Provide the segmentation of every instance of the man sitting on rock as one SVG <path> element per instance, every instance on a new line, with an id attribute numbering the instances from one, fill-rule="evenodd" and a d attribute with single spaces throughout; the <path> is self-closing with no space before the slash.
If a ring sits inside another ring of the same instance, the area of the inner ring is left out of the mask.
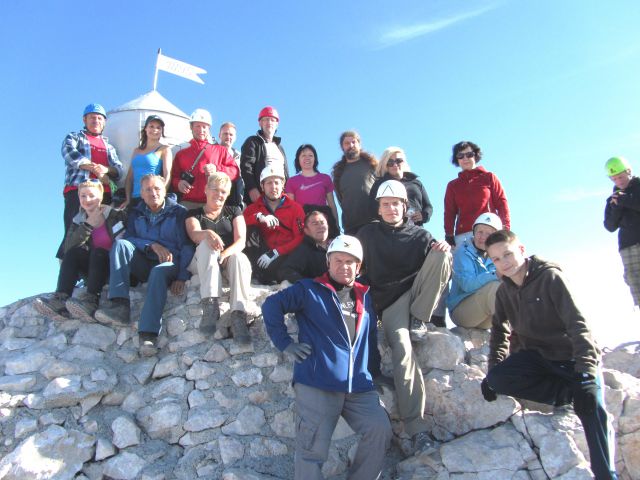
<path id="1" fill-rule="evenodd" d="M 261 308 L 268 333 L 275 347 L 291 356 L 295 361 L 293 377 L 298 420 L 296 426 L 295 480 L 322 479 L 322 465 L 327 459 L 332 435 L 340 416 L 362 437 L 350 468 L 348 479 L 357 480 L 379 479 L 392 432 L 388 416 L 374 387 L 368 367 L 369 350 L 377 347 L 376 317 L 367 288 L 355 280 L 362 262 L 362 247 L 355 237 L 341 235 L 332 241 L 327 252 L 328 273 L 315 279 L 302 279 L 292 286 L 268 297 Z M 299 330 L 297 343 L 288 333 L 285 318 L 286 313 L 295 313 Z"/>
<path id="2" fill-rule="evenodd" d="M 425 403 L 425 387 L 420 366 L 412 347 L 411 340 L 424 340 L 427 330 L 425 323 L 430 321 L 432 313 L 449 278 L 451 270 L 450 246 L 445 242 L 435 240 L 428 231 L 407 221 L 407 194 L 404 185 L 396 180 L 388 180 L 380 185 L 377 196 L 381 221 L 373 222 L 361 228 L 357 234 L 363 246 L 366 275 L 370 283 L 374 306 L 381 318 L 385 336 L 392 350 L 393 373 L 399 413 L 404 423 L 405 431 L 412 437 L 413 451 L 422 451 L 431 444 L 424 415 Z M 380 367 L 371 364 L 372 371 Z"/>
<path id="3" fill-rule="evenodd" d="M 279 269 L 286 258 L 302 241 L 303 237 L 304 210 L 298 203 L 288 197 L 284 192 L 285 173 L 281 169 L 268 166 L 262 170 L 260 179 L 261 187 L 264 193 L 244 210 L 244 215 L 248 230 L 248 238 L 247 247 L 245 251 L 252 264 L 254 279 L 263 284 L 272 284 L 282 281 Z"/>
<path id="4" fill-rule="evenodd" d="M 321 212 L 317 210 L 312 210 L 305 216 L 304 225 L 304 238 L 302 242 L 288 257 L 281 267 L 281 278 L 291 283 L 304 278 L 314 278 L 319 276 L 327 271 L 326 254 L 328 243 L 328 237 L 329 229 L 327 217 Z"/>
<path id="5" fill-rule="evenodd" d="M 109 290 L 110 306 L 98 309 L 95 315 L 96 320 L 102 323 L 127 326 L 130 322 L 130 306 L 129 293 L 131 277 L 143 282 L 148 281 L 147 293 L 138 326 L 140 346 L 140 353 L 146 356 L 155 355 L 157 347 L 157 340 L 161 326 L 161 319 L 167 296 L 167 286 L 175 296 L 183 294 L 185 282 L 190 276 L 188 268 L 194 253 L 194 248 L 187 236 L 185 226 L 187 210 L 166 196 L 164 177 L 150 174 L 141 178 L 141 196 L 143 200 L 130 211 L 128 218 L 125 239 L 116 239 L 110 253 L 110 269 Z"/>
<path id="6" fill-rule="evenodd" d="M 604 403 L 603 379 L 599 367 L 599 350 L 593 340 L 586 320 L 576 305 L 559 266 L 534 256 L 526 257 L 524 247 L 514 233 L 506 230 L 499 230 L 488 237 L 485 244 L 489 255 L 503 281 L 497 292 L 490 339 L 489 371 L 481 386 L 484 398 L 491 403 L 501 394 L 557 406 L 573 403 L 574 410 L 583 426 L 589 450 L 592 471 L 597 480 L 616 479 L 613 447 L 614 443 L 613 432 Z M 509 338 L 512 333 L 516 333 L 517 349 L 510 345 Z"/>

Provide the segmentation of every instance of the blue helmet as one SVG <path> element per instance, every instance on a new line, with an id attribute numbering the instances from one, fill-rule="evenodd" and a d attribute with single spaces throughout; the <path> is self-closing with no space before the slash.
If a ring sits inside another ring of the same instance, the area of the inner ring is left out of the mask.
<path id="1" fill-rule="evenodd" d="M 94 103 L 91 103 L 85 107 L 83 114 L 83 117 L 88 114 L 92 113 L 96 113 L 100 114 L 106 118 L 107 117 L 106 112 L 106 111 L 102 105 Z"/>

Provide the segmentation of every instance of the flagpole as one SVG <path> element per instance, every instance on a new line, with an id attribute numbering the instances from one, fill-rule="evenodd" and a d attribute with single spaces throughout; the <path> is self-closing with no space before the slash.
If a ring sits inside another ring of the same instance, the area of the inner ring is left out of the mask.
<path id="1" fill-rule="evenodd" d="M 158 60 L 161 53 L 161 48 L 159 48 L 157 54 L 156 62 L 155 67 L 154 79 L 153 84 L 153 90 L 156 91 L 157 89 L 158 69 Z"/>

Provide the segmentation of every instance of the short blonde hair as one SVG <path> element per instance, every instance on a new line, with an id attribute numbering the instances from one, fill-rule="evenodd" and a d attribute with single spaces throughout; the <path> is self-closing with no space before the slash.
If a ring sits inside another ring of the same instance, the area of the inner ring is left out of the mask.
<path id="1" fill-rule="evenodd" d="M 387 166 L 387 162 L 394 153 L 400 153 L 404 158 L 403 172 L 410 172 L 411 170 L 407 160 L 405 151 L 401 148 L 396 146 L 391 146 L 384 150 L 375 172 L 377 177 L 382 177 L 388 172 Z"/>
<path id="2" fill-rule="evenodd" d="M 102 183 L 97 179 L 90 179 L 80 183 L 77 188 L 78 192 L 83 188 L 94 188 L 98 190 L 100 192 L 101 196 L 104 194 L 104 187 Z"/>
<path id="3" fill-rule="evenodd" d="M 206 188 L 212 188 L 215 186 L 226 186 L 231 183 L 231 179 L 226 173 L 222 172 L 215 172 L 207 178 L 207 183 Z"/>

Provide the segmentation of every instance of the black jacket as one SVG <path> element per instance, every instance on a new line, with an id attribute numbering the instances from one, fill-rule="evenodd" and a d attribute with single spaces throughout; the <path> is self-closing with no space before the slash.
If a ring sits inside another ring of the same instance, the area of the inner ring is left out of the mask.
<path id="1" fill-rule="evenodd" d="M 614 193 L 618 191 L 625 193 L 619 196 L 617 205 L 611 203 L 611 197 L 607 198 L 604 217 L 604 226 L 608 231 L 613 232 L 618 228 L 618 242 L 619 250 L 640 243 L 640 178 L 634 176 L 625 190 L 621 190 L 616 187 L 614 189 Z"/>
<path id="2" fill-rule="evenodd" d="M 262 192 L 260 181 L 260 175 L 265 166 L 266 155 L 266 149 L 265 142 L 261 135 L 262 131 L 260 129 L 256 135 L 251 136 L 246 139 L 241 148 L 240 169 L 242 178 L 244 182 L 244 196 L 246 204 L 252 203 L 249 196 L 249 191 L 255 188 Z M 278 147 L 284 158 L 284 162 L 285 178 L 289 178 L 288 166 L 286 156 L 284 150 L 280 144 L 282 138 L 274 136 L 273 141 Z"/>
<path id="3" fill-rule="evenodd" d="M 409 208 L 422 212 L 423 221 L 415 224 L 419 226 L 429 222 L 433 211 L 433 207 L 430 201 L 427 193 L 421 181 L 419 180 L 417 175 L 411 172 L 405 172 L 401 180 L 398 180 L 406 187 L 409 204 Z M 376 195 L 381 184 L 386 181 L 396 179 L 387 173 L 383 177 L 377 178 L 370 191 L 370 203 L 371 219 L 374 220 L 380 219 L 378 213 L 378 202 L 376 199 Z"/>
<path id="4" fill-rule="evenodd" d="M 302 243 L 289 255 L 280 268 L 280 278 L 293 283 L 304 278 L 316 278 L 327 272 L 328 268 L 327 266 L 326 249 L 317 245 L 313 239 L 305 235 Z"/>
<path id="5" fill-rule="evenodd" d="M 406 220 L 400 227 L 394 227 L 384 222 L 376 221 L 362 227 L 356 235 L 363 245 L 365 278 L 371 287 L 371 293 L 376 311 L 380 313 L 411 288 L 414 278 L 424 262 L 434 240 L 430 233 L 423 228 L 407 224 Z"/>

